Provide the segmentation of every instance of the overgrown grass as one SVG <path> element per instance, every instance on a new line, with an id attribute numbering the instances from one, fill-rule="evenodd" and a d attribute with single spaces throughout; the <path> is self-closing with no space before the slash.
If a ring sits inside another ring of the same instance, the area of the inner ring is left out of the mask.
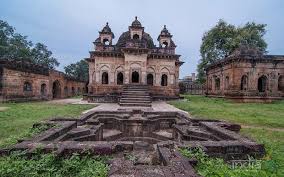
<path id="1" fill-rule="evenodd" d="M 75 154 L 69 158 L 56 158 L 56 156 L 52 154 L 41 154 L 35 155 L 31 158 L 27 158 L 24 153 L 17 153 L 10 156 L 0 157 L 0 177 L 23 177 L 27 176 L 38 177 L 48 176 L 65 177 L 72 177 L 76 176 L 80 177 L 83 176 L 103 177 L 107 176 L 108 166 L 105 164 L 109 157 L 99 156 L 94 157 L 86 155 L 87 156 L 80 156 Z"/>
<path id="2" fill-rule="evenodd" d="M 209 119 L 213 119 L 226 120 L 231 122 L 240 123 L 249 127 L 247 128 L 242 128 L 240 133 L 245 136 L 252 138 L 265 145 L 266 155 L 261 159 L 261 168 L 243 169 L 236 169 L 234 170 L 230 169 L 228 165 L 221 160 L 201 156 L 197 154 L 196 158 L 200 160 L 197 169 L 199 173 L 205 176 L 233 176 L 237 177 L 242 176 L 259 176 L 263 177 L 270 176 L 283 176 L 284 172 L 284 128 L 284 101 L 280 101 L 269 104 L 251 103 L 236 103 L 226 100 L 218 98 L 208 98 L 201 96 L 193 96 L 185 95 L 186 101 L 175 101 L 170 103 L 188 112 L 195 117 L 199 117 Z M 181 152 L 187 156 L 192 155 L 193 152 L 188 152 L 184 150 Z"/>
<path id="3" fill-rule="evenodd" d="M 258 177 L 277 176 L 277 171 L 272 171 L 275 169 L 271 164 L 268 168 L 272 170 L 267 170 L 267 166 L 268 161 L 266 160 L 261 160 L 253 159 L 249 157 L 248 159 L 250 162 L 249 164 L 241 166 L 234 166 L 227 163 L 222 159 L 220 158 L 211 158 L 206 155 L 201 149 L 190 150 L 186 149 L 179 149 L 180 152 L 185 156 L 189 158 L 195 158 L 198 160 L 197 169 L 199 174 L 203 176 L 216 177 L 243 177 L 245 176 Z"/>
<path id="4" fill-rule="evenodd" d="M 66 105 L 60 104 L 48 104 L 44 102 L 33 102 L 29 103 L 16 103 L 0 104 L 0 107 L 7 107 L 7 109 L 0 111 L 0 146 L 3 146 L 15 143 L 17 139 L 31 135 L 30 129 L 34 123 L 38 122 L 42 120 L 51 118 L 52 117 L 75 117 L 80 115 L 83 110 L 89 109 L 93 107 L 92 105 L 82 105 L 64 104 Z"/>
<path id="5" fill-rule="evenodd" d="M 228 121 L 244 124 L 257 126 L 274 127 L 284 127 L 284 100 L 271 103 L 267 104 L 257 103 L 235 103 L 231 101 L 218 98 L 209 98 L 202 96 L 193 96 L 185 95 L 186 101 L 175 101 L 169 102 L 178 108 L 190 112 L 194 116 L 204 118 L 213 119 L 230 120 Z"/>

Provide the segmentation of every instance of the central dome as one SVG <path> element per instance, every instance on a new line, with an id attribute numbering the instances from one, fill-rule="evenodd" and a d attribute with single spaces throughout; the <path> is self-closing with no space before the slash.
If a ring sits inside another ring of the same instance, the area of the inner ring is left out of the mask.
<path id="1" fill-rule="evenodd" d="M 122 34 L 119 38 L 116 45 L 117 47 L 122 48 L 126 46 L 127 41 L 130 41 L 134 39 L 131 39 L 131 36 L 129 31 L 126 32 L 122 33 Z M 148 33 L 144 32 L 143 31 L 142 39 L 138 41 L 139 43 L 146 44 L 147 48 L 154 48 L 155 46 L 152 38 Z"/>

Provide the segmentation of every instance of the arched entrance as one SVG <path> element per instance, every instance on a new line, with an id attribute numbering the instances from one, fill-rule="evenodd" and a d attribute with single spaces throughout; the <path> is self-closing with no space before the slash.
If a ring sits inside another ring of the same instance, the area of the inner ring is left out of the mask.
<path id="1" fill-rule="evenodd" d="M 248 86 L 248 78 L 245 74 L 243 77 L 242 75 L 241 82 L 241 90 L 247 90 Z"/>
<path id="2" fill-rule="evenodd" d="M 132 83 L 139 83 L 139 73 L 137 71 L 133 71 L 135 72 L 132 72 Z"/>
<path id="3" fill-rule="evenodd" d="M 120 71 L 117 75 L 117 85 L 123 85 L 123 75 Z"/>
<path id="4" fill-rule="evenodd" d="M 147 85 L 153 85 L 153 74 L 148 74 L 147 77 Z"/>
<path id="5" fill-rule="evenodd" d="M 42 84 L 41 85 L 41 96 L 46 96 L 46 84 L 44 83 Z"/>
<path id="6" fill-rule="evenodd" d="M 53 82 L 52 92 L 53 98 L 61 98 L 61 93 L 60 82 L 57 80 Z"/>
<path id="7" fill-rule="evenodd" d="M 168 84 L 168 76 L 165 74 L 163 74 L 161 78 L 161 86 L 167 86 Z"/>
<path id="8" fill-rule="evenodd" d="M 265 76 L 261 76 L 258 80 L 258 91 L 261 92 L 265 92 L 267 88 L 267 77 Z"/>

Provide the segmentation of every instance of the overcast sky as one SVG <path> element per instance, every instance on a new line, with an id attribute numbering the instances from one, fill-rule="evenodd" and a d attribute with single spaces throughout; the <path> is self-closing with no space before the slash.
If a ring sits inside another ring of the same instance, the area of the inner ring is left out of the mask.
<path id="1" fill-rule="evenodd" d="M 98 31 L 102 29 L 106 22 L 109 22 L 110 26 L 116 37 L 114 41 L 116 42 L 122 32 L 126 31 L 136 15 L 145 28 L 145 31 L 150 34 L 157 46 L 157 38 L 164 24 L 166 24 L 169 31 L 173 34 L 173 39 L 177 46 L 176 53 L 182 55 L 181 59 L 185 62 L 181 69 L 181 77 L 196 72 L 196 66 L 200 58 L 199 49 L 203 33 L 216 24 L 219 19 L 223 19 L 228 22 L 237 25 L 242 25 L 249 21 L 268 24 L 265 38 L 268 44 L 268 50 L 270 54 L 284 54 L 284 0 L 194 0 L 79 0 L 1 0 L 0 7 L 0 19 L 7 21 L 9 24 L 15 27 L 17 32 L 28 36 L 31 41 L 35 42 L 41 42 L 47 45 L 48 47 L 59 60 L 60 64 L 59 70 L 62 70 L 65 65 L 78 61 L 83 58 L 89 57 L 89 51 L 93 49 L 93 42 L 98 36 Z"/>

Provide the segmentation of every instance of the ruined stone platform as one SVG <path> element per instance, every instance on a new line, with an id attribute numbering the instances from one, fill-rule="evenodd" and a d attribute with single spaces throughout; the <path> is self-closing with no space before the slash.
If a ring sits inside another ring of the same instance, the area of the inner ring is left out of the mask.
<path id="1" fill-rule="evenodd" d="M 115 157 L 110 163 L 110 169 L 109 176 L 114 177 L 145 176 L 165 177 L 176 176 L 197 176 L 193 168 L 192 160 L 184 158 L 177 152 L 177 148 L 186 148 L 191 149 L 200 148 L 210 156 L 223 158 L 227 161 L 234 159 L 244 159 L 250 156 L 257 158 L 265 155 L 264 146 L 239 134 L 240 126 L 236 124 L 215 120 L 192 119 L 187 113 L 176 108 L 164 102 L 153 102 L 151 107 L 126 107 L 108 103 L 102 104 L 88 111 L 78 119 L 57 118 L 42 122 L 36 125 L 44 124 L 49 125 L 49 129 L 30 139 L 21 140 L 16 144 L 8 148 L 0 150 L 1 155 L 9 154 L 14 151 L 25 150 L 31 155 L 40 147 L 42 152 L 52 152 L 61 157 L 69 156 L 73 153 L 77 153 L 81 154 L 88 153 L 100 155 L 111 155 Z M 133 158 L 125 158 L 125 154 L 132 156 Z"/>

